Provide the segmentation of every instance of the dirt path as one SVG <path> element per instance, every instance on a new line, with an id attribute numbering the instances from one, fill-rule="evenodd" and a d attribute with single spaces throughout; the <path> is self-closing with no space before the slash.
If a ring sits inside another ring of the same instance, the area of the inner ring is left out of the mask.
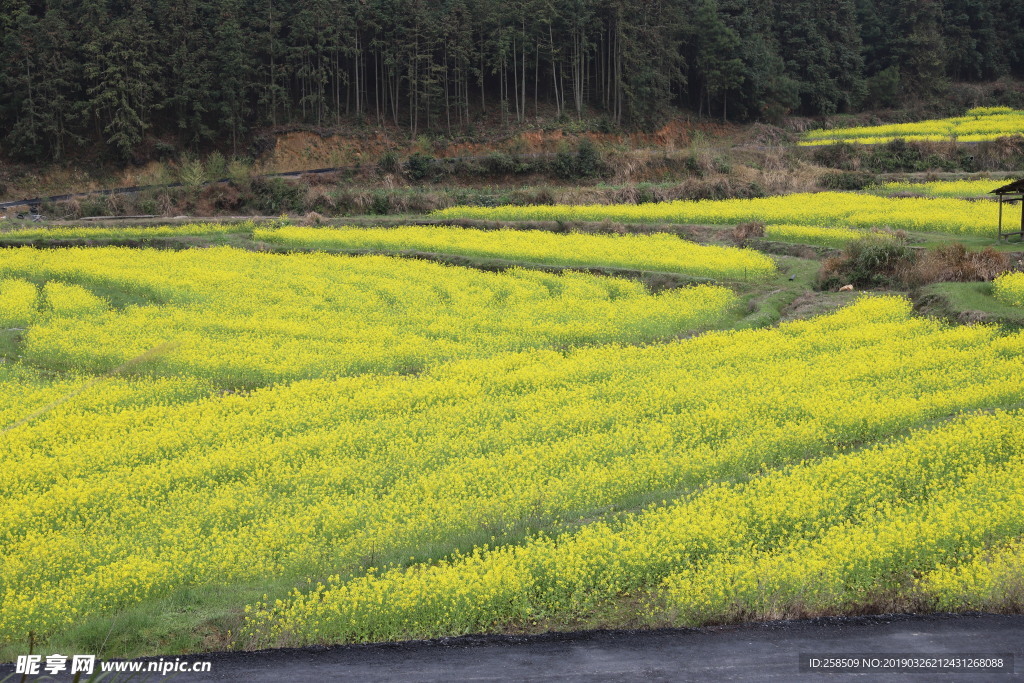
<path id="1" fill-rule="evenodd" d="M 209 674 L 180 673 L 165 677 L 155 674 L 132 675 L 130 681 L 174 680 L 189 683 L 224 681 L 268 682 L 389 681 L 810 681 L 1003 681 L 1024 679 L 1024 616 L 980 615 L 891 615 L 878 617 L 829 618 L 713 628 L 646 631 L 604 631 L 524 637 L 474 636 L 421 642 L 219 653 L 180 657 L 181 661 L 208 661 L 211 665 Z M 845 655 L 875 656 L 886 654 L 912 656 L 1014 655 L 1015 673 L 980 671 L 949 673 L 822 673 L 801 671 L 800 662 L 810 656 Z M 10 665 L 0 665 L 0 682 L 14 670 Z"/>

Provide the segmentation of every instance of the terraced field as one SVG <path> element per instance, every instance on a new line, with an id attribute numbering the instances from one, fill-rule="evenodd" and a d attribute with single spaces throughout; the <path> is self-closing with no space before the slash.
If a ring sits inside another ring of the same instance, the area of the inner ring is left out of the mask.
<path id="1" fill-rule="evenodd" d="M 395 258 L 303 254 L 267 255 L 226 248 L 171 252 L 112 248 L 49 250 L 25 248 L 0 252 L 0 276 L 13 328 L 29 325 L 21 347 L 21 360 L 36 366 L 99 374 L 159 345 L 174 346 L 147 364 L 150 373 L 197 376 L 229 389 L 256 387 L 275 382 L 366 373 L 417 372 L 437 362 L 540 348 L 566 348 L 603 343 L 646 343 L 713 325 L 737 304 L 729 289 L 708 286 L 676 290 L 652 297 L 638 282 L 578 274 L 554 275 L 517 268 L 498 274 Z"/>
<path id="2" fill-rule="evenodd" d="M 998 229 L 998 213 L 995 204 L 946 198 L 895 198 L 853 193 L 820 192 L 747 199 L 676 201 L 659 203 L 579 206 L 555 205 L 484 207 L 454 207 L 434 212 L 432 216 L 438 220 L 465 219 L 500 221 L 616 221 L 624 223 L 657 223 L 731 225 L 751 221 L 759 221 L 768 224 L 855 228 L 859 229 L 888 228 L 919 232 L 954 235 L 995 237 Z"/>
<path id="3" fill-rule="evenodd" d="M 860 127 L 821 129 L 812 130 L 805 133 L 798 145 L 816 145 L 840 143 L 861 144 L 881 144 L 898 138 L 910 141 L 940 141 L 977 142 L 997 139 L 1001 137 L 1024 134 L 1024 112 L 1006 107 L 979 107 L 967 111 L 963 116 L 907 123 Z"/>
<path id="4" fill-rule="evenodd" d="M 963 198 L 983 198 L 996 199 L 989 193 L 993 190 L 1009 183 L 1010 179 L 1003 180 L 987 179 L 974 179 L 972 180 L 938 181 L 930 182 L 890 182 L 867 188 L 867 192 L 883 196 L 916 195 L 928 197 Z"/>
<path id="5" fill-rule="evenodd" d="M 872 611 L 878 605 L 909 609 L 1003 609 L 1015 603 L 1024 519 L 1020 416 L 1024 334 L 989 326 L 957 326 L 916 315 L 902 296 L 864 296 L 836 312 L 759 329 L 727 330 L 749 307 L 784 290 L 812 264 L 741 249 L 696 245 L 670 235 L 562 235 L 446 228 L 329 229 L 193 226 L 163 235 L 252 236 L 248 250 L 222 246 L 174 251 L 117 247 L 0 249 L 0 652 L 21 653 L 30 636 L 48 649 L 125 655 L 207 647 L 251 647 L 615 625 L 709 624 L 740 619 Z M 395 256 L 327 253 L 364 250 L 477 256 L 568 267 L 582 264 L 715 277 L 724 284 L 677 287 L 655 294 L 635 279 L 510 267 L 493 272 Z M 768 235 L 838 244 L 866 230 L 825 230 L 808 223 L 769 226 Z M 720 215 L 736 215 L 754 204 L 721 204 Z"/>
<path id="6" fill-rule="evenodd" d="M 422 251 L 473 256 L 492 257 L 552 265 L 599 266 L 668 272 L 698 276 L 731 279 L 761 279 L 775 272 L 775 265 L 767 256 L 748 249 L 698 245 L 668 234 L 648 235 L 622 235 L 562 234 L 533 230 L 510 230 L 488 231 L 437 226 L 409 226 L 384 229 L 347 228 L 337 229 L 286 227 L 270 230 L 259 229 L 254 232 L 255 239 L 290 247 L 324 248 L 338 250 L 380 250 L 390 252 Z"/>

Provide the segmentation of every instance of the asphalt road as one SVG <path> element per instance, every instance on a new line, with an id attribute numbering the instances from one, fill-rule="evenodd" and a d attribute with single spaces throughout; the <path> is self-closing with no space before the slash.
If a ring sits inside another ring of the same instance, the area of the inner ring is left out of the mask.
<path id="1" fill-rule="evenodd" d="M 1003 681 L 1024 679 L 1024 615 L 891 615 L 878 617 L 830 618 L 713 628 L 646 631 L 603 631 L 523 637 L 474 636 L 418 642 L 223 653 L 163 658 L 185 662 L 210 661 L 210 673 L 120 675 L 103 681 L 177 681 L 188 683 L 223 681 L 267 682 L 390 681 L 840 681 Z M 894 655 L 949 658 L 970 655 L 1013 655 L 1013 673 L 971 670 L 947 673 L 925 670 L 913 673 L 885 670 L 863 673 L 826 673 L 800 670 L 808 655 L 823 658 L 842 654 L 864 656 Z M 13 671 L 12 665 L 0 665 L 0 682 Z M 52 680 L 70 680 L 65 675 Z"/>

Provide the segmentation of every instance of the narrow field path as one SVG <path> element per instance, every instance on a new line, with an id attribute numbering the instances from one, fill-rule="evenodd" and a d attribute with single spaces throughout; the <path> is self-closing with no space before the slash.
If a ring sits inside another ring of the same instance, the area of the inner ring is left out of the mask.
<path id="1" fill-rule="evenodd" d="M 534 636 L 473 636 L 417 642 L 222 653 L 182 656 L 181 661 L 209 661 L 210 673 L 148 674 L 132 674 L 131 681 L 175 680 L 183 683 L 225 681 L 269 682 L 382 681 L 867 681 L 1007 681 L 1024 679 L 1024 615 L 945 615 L 941 614 L 827 618 L 702 629 L 670 629 L 650 631 L 600 631 Z M 1013 671 L 961 671 L 954 673 L 877 671 L 866 673 L 824 673 L 801 670 L 801 662 L 809 658 L 841 655 L 878 656 L 885 654 L 920 658 L 983 655 L 1013 656 Z M 11 665 L 0 665 L 0 680 L 18 681 Z"/>

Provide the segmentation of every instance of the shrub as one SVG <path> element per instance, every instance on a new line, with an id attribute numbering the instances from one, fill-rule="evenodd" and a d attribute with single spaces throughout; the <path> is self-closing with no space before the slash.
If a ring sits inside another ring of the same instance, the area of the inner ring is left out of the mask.
<path id="1" fill-rule="evenodd" d="M 448 165 L 447 172 L 454 176 L 479 176 L 487 173 L 486 164 L 474 159 L 469 159 L 463 158 L 461 159 L 453 159 L 448 161 Z"/>
<path id="2" fill-rule="evenodd" d="M 228 165 L 226 169 L 226 175 L 235 185 L 240 187 L 242 183 L 248 183 L 252 177 L 252 163 L 244 159 L 234 158 Z"/>
<path id="3" fill-rule="evenodd" d="M 107 204 L 105 198 L 100 196 L 82 198 L 79 202 L 79 217 L 93 217 L 107 215 Z"/>
<path id="4" fill-rule="evenodd" d="M 206 179 L 209 181 L 215 181 L 227 179 L 228 171 L 228 162 L 220 151 L 215 151 L 206 158 Z"/>
<path id="5" fill-rule="evenodd" d="M 902 235 L 887 235 L 867 236 L 846 246 L 841 256 L 828 259 L 824 262 L 818 276 L 819 288 L 832 288 L 844 284 L 853 284 L 863 286 L 879 286 L 896 285 L 906 287 L 917 287 L 937 282 L 966 282 L 989 281 L 1009 269 L 1009 258 L 991 247 L 978 251 L 969 251 L 962 242 L 944 244 L 925 251 L 917 251 L 910 248 Z"/>
<path id="6" fill-rule="evenodd" d="M 372 194 L 369 210 L 369 213 L 375 215 L 386 215 L 392 213 L 392 206 L 391 201 L 387 193 L 382 191 L 377 191 Z"/>
<path id="7" fill-rule="evenodd" d="M 223 183 L 207 185 L 200 193 L 200 200 L 206 208 L 212 209 L 212 211 L 222 211 L 226 210 L 233 211 L 238 209 L 242 206 L 243 202 L 242 196 L 237 188 L 231 184 Z"/>
<path id="8" fill-rule="evenodd" d="M 970 251 L 960 242 L 938 246 L 923 253 L 902 278 L 908 286 L 920 286 L 935 282 L 968 282 L 989 281 L 1009 269 L 1009 258 L 1004 254 L 988 247 L 981 251 Z"/>
<path id="9" fill-rule="evenodd" d="M 159 215 L 161 212 L 161 207 L 158 201 L 155 197 L 148 197 L 144 198 L 139 198 L 136 205 L 139 213 L 146 215 Z"/>
<path id="10" fill-rule="evenodd" d="M 555 157 L 552 170 L 557 177 L 565 179 L 571 179 L 575 178 L 575 166 L 573 157 L 567 148 L 563 148 L 558 150 Z"/>
<path id="11" fill-rule="evenodd" d="M 749 239 L 761 237 L 765 235 L 765 224 L 757 221 L 753 221 L 736 225 L 731 234 L 732 239 L 737 246 L 744 246 Z"/>
<path id="12" fill-rule="evenodd" d="M 74 219 L 82 217 L 80 202 L 74 198 L 57 202 L 52 214 Z"/>
<path id="13" fill-rule="evenodd" d="M 486 158 L 484 165 L 488 173 L 494 175 L 508 175 L 516 172 L 517 164 L 517 160 L 510 155 L 499 151 L 495 151 Z"/>
<path id="14" fill-rule="evenodd" d="M 382 154 L 378 162 L 378 166 L 379 170 L 388 173 L 395 173 L 400 170 L 400 166 L 397 154 L 393 151 L 389 150 Z"/>
<path id="15" fill-rule="evenodd" d="M 254 178 L 251 184 L 253 195 L 253 203 L 256 210 L 266 214 L 277 214 L 292 210 L 302 210 L 304 195 L 304 188 L 291 184 L 280 178 Z"/>
<path id="16" fill-rule="evenodd" d="M 839 171 L 824 174 L 819 181 L 822 187 L 829 190 L 852 191 L 862 190 L 875 182 L 875 177 L 870 173 L 855 171 Z"/>
<path id="17" fill-rule="evenodd" d="M 413 180 L 422 180 L 435 174 L 436 170 L 436 163 L 433 157 L 417 152 L 410 156 L 406 164 L 406 170 L 409 176 Z"/>
<path id="18" fill-rule="evenodd" d="M 192 192 L 197 193 L 206 181 L 206 173 L 202 161 L 196 158 L 186 157 L 180 163 L 177 172 L 177 179 L 179 183 Z"/>
<path id="19" fill-rule="evenodd" d="M 826 145 L 815 149 L 813 156 L 815 163 L 822 166 L 844 170 L 854 170 L 859 164 L 859 154 L 857 149 L 854 145 L 847 143 L 835 143 L 837 144 Z"/>
<path id="20" fill-rule="evenodd" d="M 700 176 L 704 176 L 704 170 L 702 165 L 698 159 L 694 154 L 689 154 L 684 161 L 684 168 L 687 173 L 693 175 Z"/>
<path id="21" fill-rule="evenodd" d="M 329 189 L 322 187 L 312 185 L 307 188 L 304 199 L 304 207 L 308 212 L 320 214 L 327 214 L 334 213 L 337 208 L 334 198 Z"/>
<path id="22" fill-rule="evenodd" d="M 562 148 L 557 152 L 553 165 L 553 170 L 556 176 L 567 180 L 598 177 L 606 173 L 607 169 L 597 149 L 589 139 L 584 138 L 578 143 L 575 155 L 567 148 Z"/>
<path id="23" fill-rule="evenodd" d="M 896 138 L 882 145 L 874 147 L 868 158 L 868 162 L 871 168 L 877 172 L 909 172 L 925 170 L 927 166 L 921 149 L 901 138 Z"/>
<path id="24" fill-rule="evenodd" d="M 914 265 L 916 258 L 914 250 L 903 240 L 881 235 L 868 235 L 861 239 L 853 241 L 846 245 L 841 256 L 826 259 L 818 274 L 818 286 L 824 290 L 847 284 L 868 287 L 888 286 L 899 282 L 901 275 L 909 271 Z"/>
<path id="25" fill-rule="evenodd" d="M 605 170 L 603 162 L 597 149 L 589 139 L 584 138 L 580 142 L 577 149 L 576 160 L 576 166 L 577 174 L 581 177 L 596 177 L 602 174 Z"/>

